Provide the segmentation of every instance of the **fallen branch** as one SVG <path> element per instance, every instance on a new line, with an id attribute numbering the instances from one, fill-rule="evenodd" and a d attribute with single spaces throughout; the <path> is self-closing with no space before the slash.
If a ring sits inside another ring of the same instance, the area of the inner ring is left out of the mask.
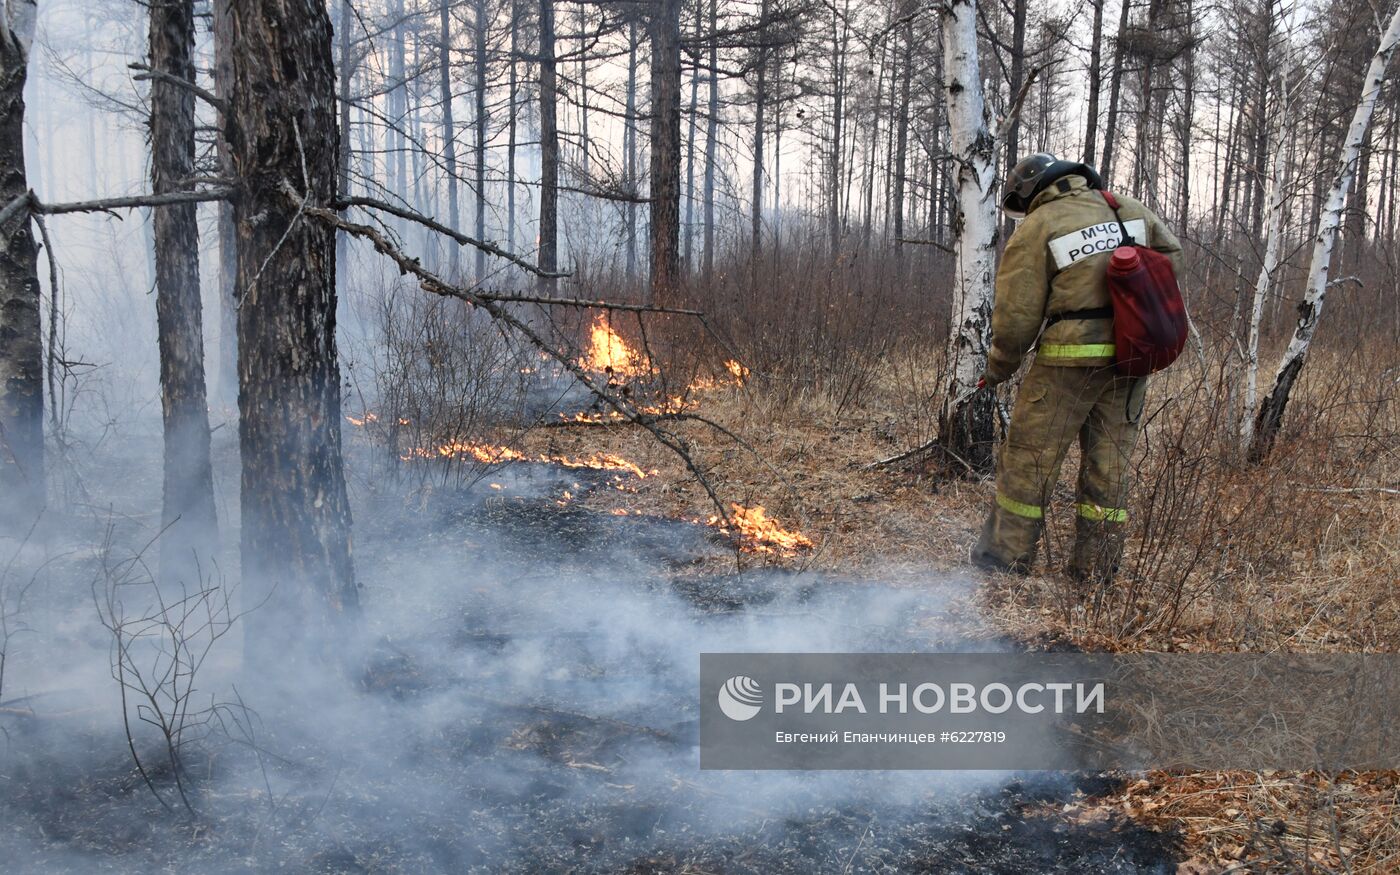
<path id="1" fill-rule="evenodd" d="M 1341 494 L 1355 494 L 1376 493 L 1388 495 L 1400 495 L 1400 489 L 1387 487 L 1304 487 L 1302 491 Z"/>
<path id="2" fill-rule="evenodd" d="M 904 244 L 923 245 L 932 246 L 948 253 L 955 253 L 955 249 L 943 243 L 931 239 L 909 238 L 900 237 L 902 238 L 896 238 L 898 243 Z"/>
<path id="3" fill-rule="evenodd" d="M 511 303 L 531 303 L 552 306 L 570 306 L 583 308 L 612 310 L 616 311 L 660 313 L 700 317 L 704 315 L 702 311 L 641 304 L 619 303 L 600 300 L 560 298 L 522 294 L 496 293 L 476 288 L 475 294 L 484 300 Z"/>
<path id="4" fill-rule="evenodd" d="M 353 206 L 378 210 L 421 225 L 456 241 L 460 244 L 472 246 L 494 256 L 504 259 L 533 274 L 545 278 L 560 278 L 570 276 L 568 272 L 547 271 L 510 252 L 488 242 L 481 241 L 448 227 L 421 213 L 380 200 L 361 196 L 336 198 L 337 209 Z"/>
<path id="5" fill-rule="evenodd" d="M 657 441 L 677 455 L 707 494 L 721 519 L 728 525 L 734 524 L 722 499 L 692 456 L 684 439 L 659 427 L 653 419 L 598 384 L 591 374 L 571 355 L 557 348 L 526 323 L 517 317 L 499 301 L 476 289 L 453 285 L 422 266 L 418 259 L 409 256 L 392 243 L 376 228 L 346 220 L 333 209 L 307 205 L 303 214 L 316 218 L 353 236 L 368 240 L 376 250 L 396 263 L 402 273 L 413 275 L 425 291 L 439 296 L 456 298 L 483 309 L 493 318 L 512 328 L 569 372 L 591 393 L 625 419 L 649 431 Z M 298 204 L 304 197 L 290 182 L 283 180 L 283 193 Z"/>
<path id="6" fill-rule="evenodd" d="M 863 471 L 891 465 L 919 456 L 926 454 L 934 449 L 939 441 L 935 438 L 916 447 L 892 456 L 869 463 L 863 467 Z"/>

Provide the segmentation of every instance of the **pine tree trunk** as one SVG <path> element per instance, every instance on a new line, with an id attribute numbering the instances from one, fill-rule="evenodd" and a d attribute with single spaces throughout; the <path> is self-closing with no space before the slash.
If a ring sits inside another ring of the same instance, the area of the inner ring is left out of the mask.
<path id="1" fill-rule="evenodd" d="M 695 191 L 695 159 L 698 112 L 699 76 L 698 64 L 694 64 L 691 71 L 686 148 L 684 240 L 683 264 L 687 272 L 693 268 Z M 699 40 L 703 27 L 704 6 L 696 2 L 695 39 Z"/>
<path id="2" fill-rule="evenodd" d="M 704 222 L 702 269 L 705 276 L 709 277 L 713 273 L 715 249 L 715 187 L 719 106 L 718 91 L 718 38 L 712 35 L 709 40 L 709 82 L 703 198 Z M 718 32 L 718 0 L 709 0 L 709 26 L 711 35 Z"/>
<path id="3" fill-rule="evenodd" d="M 1024 80 L 1027 0 L 1013 0 L 1013 26 L 1008 91 L 1012 101 L 1019 92 Z M 1012 119 L 1006 134 L 1005 149 L 1005 170 L 1007 177 L 1018 160 L 1020 152 L 1020 123 L 1019 114 Z M 1014 221 L 1008 216 L 1003 223 L 1003 234 L 1009 237 L 1014 229 Z"/>
<path id="4" fill-rule="evenodd" d="M 555 56 L 554 17 L 554 0 L 539 0 L 538 29 L 539 48 L 540 132 L 541 178 L 539 216 L 539 266 L 546 272 L 557 271 L 558 179 L 559 146 L 556 109 L 557 105 L 557 64 Z M 553 286 L 552 280 L 542 277 L 539 283 L 543 290 Z"/>
<path id="5" fill-rule="evenodd" d="M 1121 0 L 1120 20 L 1115 43 L 1111 71 L 1108 116 L 1103 139 L 1104 158 L 1101 173 L 1106 186 L 1111 187 L 1116 143 L 1124 57 L 1124 48 L 1128 30 L 1131 6 L 1131 0 Z"/>
<path id="6" fill-rule="evenodd" d="M 624 188 L 629 196 L 635 197 L 637 185 L 636 174 L 636 107 L 637 103 L 638 41 L 637 26 L 634 19 L 628 23 L 628 52 L 627 81 L 624 126 Z M 625 242 L 626 276 L 630 279 L 636 277 L 637 261 L 637 210 L 635 201 L 629 201 L 625 207 Z"/>
<path id="7" fill-rule="evenodd" d="M 486 186 L 487 136 L 488 119 L 486 106 L 488 65 L 487 50 L 487 31 L 489 20 L 486 0 L 476 0 L 474 22 L 475 118 L 475 184 L 476 190 L 475 235 L 478 240 L 486 240 L 485 223 L 487 195 Z M 485 251 L 477 247 L 475 255 L 475 280 L 480 283 L 486 276 Z"/>
<path id="8" fill-rule="evenodd" d="M 517 248 L 516 231 L 516 174 L 518 83 L 517 63 L 519 55 L 519 35 L 520 29 L 518 0 L 511 0 L 510 55 L 509 59 L 507 120 L 508 130 L 506 182 L 507 190 L 507 217 L 506 248 L 514 252 Z"/>
<path id="9" fill-rule="evenodd" d="M 352 613 L 359 607 L 350 551 L 351 518 L 342 466 L 340 380 L 335 333 L 334 237 L 327 225 L 303 218 L 283 187 L 289 185 L 315 205 L 329 204 L 335 196 L 337 137 L 330 23 L 322 0 L 245 0 L 234 5 L 233 21 L 237 39 L 229 136 L 238 183 L 234 208 L 239 237 L 239 339 L 242 561 L 243 584 L 254 605 L 265 602 L 249 628 L 251 657 L 271 660 L 304 646 L 307 625 Z"/>
<path id="10" fill-rule="evenodd" d="M 210 429 L 207 409 L 199 270 L 199 240 L 196 203 L 153 207 L 155 247 L 156 299 L 164 444 L 162 534 L 160 545 L 160 577 L 198 586 L 200 573 L 212 573 L 211 561 L 217 537 L 210 454 Z M 150 129 L 152 185 L 155 195 L 191 190 L 195 167 L 195 92 L 159 77 L 150 86 Z M 149 5 L 149 62 L 152 70 L 179 81 L 195 82 L 193 0 L 167 0 Z"/>
<path id="11" fill-rule="evenodd" d="M 1103 14 L 1106 0 L 1090 0 L 1093 7 L 1092 30 L 1088 70 L 1088 85 L 1084 155 L 1084 162 L 1092 167 L 1096 158 L 1102 71 Z"/>
<path id="12" fill-rule="evenodd" d="M 460 229 L 460 216 L 458 195 L 455 129 L 451 75 L 451 0 L 441 0 L 439 7 L 439 34 L 438 57 L 439 91 L 442 104 L 441 117 L 443 147 L 444 183 L 447 190 L 448 211 L 447 225 L 454 230 Z M 460 247 L 454 242 L 449 242 L 448 276 L 457 280 L 460 271 L 459 258 Z"/>
<path id="13" fill-rule="evenodd" d="M 236 407 L 238 390 L 237 361 L 237 238 L 231 200 L 222 200 L 216 203 L 218 251 L 217 273 L 219 298 L 218 397 L 227 408 Z M 212 25 L 214 49 L 214 93 L 228 103 L 232 90 L 232 57 L 234 36 L 232 32 L 232 0 L 214 0 L 212 11 Z M 231 177 L 233 173 L 232 156 L 225 136 L 226 118 L 221 115 L 220 132 L 215 143 L 221 174 Z"/>
<path id="14" fill-rule="evenodd" d="M 758 58 L 756 67 L 754 123 L 754 130 L 752 143 L 753 159 L 751 210 L 750 219 L 750 246 L 751 284 L 756 290 L 758 283 L 758 273 L 762 250 L 762 224 L 765 135 L 767 99 L 767 76 L 769 60 L 767 27 L 771 6 L 771 0 L 761 0 L 759 13 L 760 17 Z"/>
<path id="15" fill-rule="evenodd" d="M 997 227 L 995 181 L 997 148 L 989 129 L 981 84 L 974 0 L 951 0 L 943 14 L 943 51 L 951 151 L 957 163 L 956 272 L 953 287 L 952 317 L 946 353 L 947 383 L 939 424 L 939 447 L 977 472 L 989 472 L 993 466 L 994 424 L 994 399 L 991 392 L 978 392 L 974 387 L 985 365 L 989 346 Z"/>
<path id="16" fill-rule="evenodd" d="M 45 499 L 43 424 L 43 376 L 39 281 L 37 271 L 37 250 L 28 210 L 21 210 L 0 231 L 4 238 L 0 250 L 0 495 L 0 516 L 31 523 Z M 10 0 L 5 20 L 0 21 L 0 207 L 29 191 L 24 160 L 24 90 L 36 12 L 33 0 Z"/>
<path id="17" fill-rule="evenodd" d="M 906 187 L 909 119 L 911 91 L 911 83 L 914 73 L 912 62 L 913 58 L 913 17 L 911 9 L 904 9 L 905 20 L 901 30 L 901 51 L 899 104 L 897 115 L 893 179 L 893 195 L 890 207 L 893 215 L 893 232 L 897 262 L 902 266 L 904 249 L 902 241 L 906 237 L 904 224 Z"/>
<path id="18" fill-rule="evenodd" d="M 680 281 L 679 256 L 680 136 L 680 0 L 657 0 L 649 25 L 651 45 L 651 118 L 650 191 L 651 213 L 649 238 L 651 251 L 650 300 L 664 300 Z"/>
<path id="19" fill-rule="evenodd" d="M 1279 431 L 1292 388 L 1305 363 L 1328 290 L 1331 262 L 1346 199 L 1355 175 L 1361 146 L 1365 139 L 1389 62 L 1400 39 L 1400 7 L 1391 18 L 1363 81 L 1361 93 L 1338 159 L 1336 175 L 1319 218 L 1304 298 L 1299 307 L 1299 319 L 1293 336 L 1277 371 L 1273 387 L 1261 406 L 1256 421 L 1254 440 L 1250 448 L 1250 458 L 1257 461 L 1267 457 Z"/>

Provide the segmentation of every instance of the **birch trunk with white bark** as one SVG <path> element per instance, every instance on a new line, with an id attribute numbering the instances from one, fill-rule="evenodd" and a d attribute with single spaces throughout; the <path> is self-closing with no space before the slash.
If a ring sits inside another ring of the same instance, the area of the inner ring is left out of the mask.
<path id="1" fill-rule="evenodd" d="M 989 346 L 997 232 L 995 188 L 996 141 L 990 129 L 982 90 L 978 50 L 975 0 L 952 0 L 944 8 L 942 34 L 946 96 L 952 153 L 957 165 L 956 266 L 950 328 L 946 354 L 947 384 L 939 422 L 939 447 L 977 472 L 990 472 L 993 462 L 995 400 L 991 393 L 974 389 L 985 364 Z"/>
<path id="2" fill-rule="evenodd" d="M 1365 139 L 1389 62 L 1400 39 L 1400 8 L 1396 8 L 1368 68 L 1357 105 L 1339 156 L 1336 175 L 1319 216 L 1308 279 L 1295 331 L 1276 374 L 1273 388 L 1260 407 L 1255 424 L 1255 433 L 1249 451 L 1249 459 L 1259 461 L 1269 454 L 1281 425 L 1291 391 L 1306 361 L 1329 286 L 1330 266 L 1347 197 L 1356 172 L 1361 146 Z"/>
<path id="3" fill-rule="evenodd" d="M 1285 136 L 1289 109 L 1286 84 L 1280 76 L 1280 104 L 1276 113 L 1276 127 L 1267 196 L 1269 205 L 1264 256 L 1254 290 L 1247 343 L 1243 392 L 1244 407 L 1240 421 L 1240 446 L 1247 451 L 1253 440 L 1257 410 L 1258 354 L 1260 329 L 1265 301 L 1274 284 L 1279 263 L 1284 213 L 1287 159 Z"/>

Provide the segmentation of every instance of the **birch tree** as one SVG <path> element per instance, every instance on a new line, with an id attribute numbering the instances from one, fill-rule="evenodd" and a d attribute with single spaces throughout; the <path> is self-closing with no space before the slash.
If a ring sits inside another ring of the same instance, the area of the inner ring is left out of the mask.
<path id="1" fill-rule="evenodd" d="M 0 226 L 0 442 L 0 494 L 4 505 L 0 512 L 14 516 L 31 515 L 44 498 L 43 380 L 39 282 L 37 271 L 37 250 L 28 209 L 15 209 Z M 24 150 L 24 89 L 36 15 L 35 0 L 6 0 L 0 20 L 0 205 L 28 197 Z"/>
<path id="2" fill-rule="evenodd" d="M 1396 8 L 1370 62 L 1337 164 L 1336 174 L 1319 217 L 1305 292 L 1294 333 L 1276 373 L 1272 389 L 1259 408 L 1249 457 L 1257 461 L 1267 457 L 1279 431 L 1291 391 L 1306 361 L 1329 286 L 1330 267 L 1346 201 L 1355 175 L 1362 144 L 1365 140 L 1389 62 L 1400 39 L 1400 7 Z"/>
<path id="3" fill-rule="evenodd" d="M 1257 412 L 1258 351 L 1260 331 L 1265 301 L 1275 282 L 1279 266 L 1286 194 L 1287 149 L 1285 140 L 1290 109 L 1285 71 L 1279 75 L 1278 104 L 1275 111 L 1276 124 L 1267 195 L 1269 205 L 1264 253 L 1260 270 L 1254 289 L 1247 339 L 1243 393 L 1244 407 L 1240 422 L 1240 446 L 1247 451 L 1254 439 L 1254 418 Z"/>
<path id="4" fill-rule="evenodd" d="M 981 82 L 975 0 L 952 0 L 944 6 L 942 34 L 946 99 L 952 156 L 956 164 L 956 271 L 953 281 L 951 322 L 945 358 L 947 377 L 945 396 L 939 419 L 939 447 L 978 471 L 990 471 L 993 463 L 995 397 L 989 392 L 978 392 L 975 387 L 985 363 L 989 345 L 997 232 L 996 197 L 996 138 L 990 130 Z"/>

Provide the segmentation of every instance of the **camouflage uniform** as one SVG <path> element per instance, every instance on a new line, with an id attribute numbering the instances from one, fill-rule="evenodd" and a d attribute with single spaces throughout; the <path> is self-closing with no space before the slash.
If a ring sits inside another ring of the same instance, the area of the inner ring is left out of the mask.
<path id="1" fill-rule="evenodd" d="M 1070 175 L 1057 180 L 1032 199 L 1026 217 L 1007 244 L 997 276 L 992 325 L 992 345 L 984 378 L 989 386 L 1011 378 L 1034 343 L 1037 355 L 1020 387 L 1008 434 L 999 454 L 996 498 L 972 557 L 978 564 L 1024 571 L 1034 560 L 1047 504 L 1069 445 L 1077 436 L 1082 456 L 1078 488 L 1076 541 L 1068 572 L 1077 577 L 1103 581 L 1111 579 L 1122 553 L 1128 469 L 1144 403 L 1146 379 L 1122 377 L 1115 371 L 1111 305 L 1106 279 L 1107 261 L 1122 236 L 1112 211 L 1081 175 Z M 1120 215 L 1136 242 L 1170 255 L 1180 275 L 1180 244 L 1159 218 L 1135 199 L 1120 196 Z"/>

